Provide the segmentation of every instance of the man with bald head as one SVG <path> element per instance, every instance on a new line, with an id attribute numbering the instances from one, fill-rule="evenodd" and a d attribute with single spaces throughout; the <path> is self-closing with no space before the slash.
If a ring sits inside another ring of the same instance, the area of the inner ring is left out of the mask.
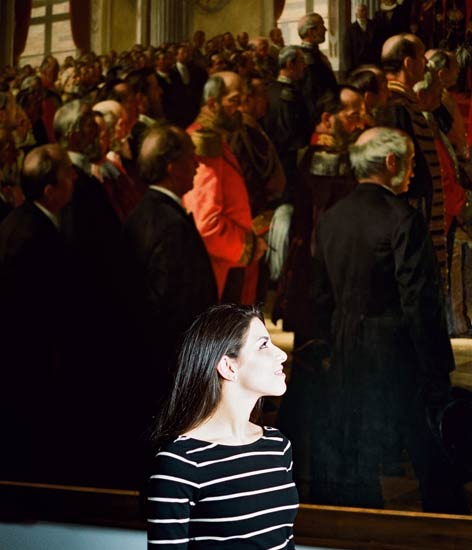
<path id="1" fill-rule="evenodd" d="M 322 385 L 316 399 L 317 434 L 315 438 L 313 495 L 320 503 L 377 508 L 384 507 L 380 478 L 386 450 L 398 436 L 404 442 L 419 482 L 424 512 L 467 513 L 468 509 L 461 484 L 440 451 L 426 420 L 426 412 L 434 420 L 436 411 L 447 402 L 450 386 L 449 374 L 455 367 L 444 314 L 442 290 L 430 237 L 423 216 L 398 196 L 407 191 L 413 170 L 414 147 L 412 140 L 403 132 L 394 128 L 376 127 L 363 133 L 350 149 L 350 161 L 359 186 L 327 212 L 318 224 L 314 262 L 315 333 L 331 360 L 330 366 L 321 379 Z"/>
<path id="2" fill-rule="evenodd" d="M 412 205 L 421 212 L 429 228 L 441 272 L 445 292 L 448 284 L 447 267 L 447 256 L 444 213 L 444 199 L 440 168 L 434 144 L 434 136 L 423 115 L 416 95 L 413 90 L 413 86 L 424 78 L 426 62 L 424 45 L 419 38 L 412 34 L 401 34 L 390 37 L 384 44 L 382 50 L 382 65 L 388 81 L 389 95 L 388 107 L 389 125 L 403 130 L 412 138 L 415 149 L 415 169 L 408 191 L 405 196 Z"/>
<path id="3" fill-rule="evenodd" d="M 66 152 L 59 145 L 46 145 L 33 149 L 25 158 L 21 183 L 26 201 L 9 214 L 0 226 L 0 330 L 5 343 L 2 350 L 0 415 L 2 446 L 2 471 L 16 472 L 23 477 L 31 474 L 34 468 L 42 469 L 48 461 L 44 450 L 48 448 L 50 429 L 57 424 L 57 389 L 64 372 L 65 343 L 72 331 L 73 310 L 70 298 L 72 279 L 64 245 L 59 232 L 61 212 L 72 196 L 76 175 Z"/>
<path id="4" fill-rule="evenodd" d="M 259 260 L 265 251 L 265 242 L 254 234 L 252 227 L 251 210 L 247 191 L 240 166 L 227 142 L 229 133 L 237 129 L 241 122 L 240 108 L 242 89 L 242 80 L 236 73 L 228 72 L 212 74 L 204 86 L 203 97 L 203 105 L 196 120 L 188 129 L 196 149 L 197 160 L 199 164 L 193 187 L 184 197 L 184 206 L 193 213 L 196 225 L 202 237 L 211 260 L 218 288 L 219 299 L 239 304 L 242 300 L 246 265 Z M 247 296 L 245 301 L 252 303 L 256 296 Z M 231 267 L 235 269 L 228 280 Z"/>

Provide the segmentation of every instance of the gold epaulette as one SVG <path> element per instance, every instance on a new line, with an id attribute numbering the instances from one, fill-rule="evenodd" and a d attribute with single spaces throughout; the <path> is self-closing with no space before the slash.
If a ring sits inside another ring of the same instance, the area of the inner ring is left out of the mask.
<path id="1" fill-rule="evenodd" d="M 195 148 L 196 155 L 206 157 L 217 157 L 222 155 L 223 151 L 223 145 L 221 136 L 212 130 L 204 129 L 199 129 L 191 133 L 191 138 Z"/>

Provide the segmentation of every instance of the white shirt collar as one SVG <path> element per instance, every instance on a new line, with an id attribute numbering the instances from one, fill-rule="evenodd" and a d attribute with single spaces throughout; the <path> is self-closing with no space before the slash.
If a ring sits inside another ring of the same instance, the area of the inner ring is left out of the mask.
<path id="1" fill-rule="evenodd" d="M 169 74 L 170 73 L 165 73 L 158 70 L 157 69 L 157 74 L 162 77 L 162 78 L 166 80 L 166 82 L 171 83 L 171 78 Z"/>
<path id="2" fill-rule="evenodd" d="M 168 189 L 162 186 L 158 185 L 150 185 L 149 188 L 160 192 L 168 196 L 174 200 L 178 204 L 183 208 L 182 202 L 181 198 L 176 195 L 175 193 Z"/>
<path id="3" fill-rule="evenodd" d="M 92 175 L 92 168 L 91 164 L 89 160 L 86 156 L 81 153 L 74 151 L 67 151 L 69 157 L 73 165 L 77 166 L 89 175 Z"/>
<path id="4" fill-rule="evenodd" d="M 58 217 L 37 201 L 33 201 L 36 207 L 47 216 L 57 229 L 59 229 L 60 228 L 59 221 Z"/>

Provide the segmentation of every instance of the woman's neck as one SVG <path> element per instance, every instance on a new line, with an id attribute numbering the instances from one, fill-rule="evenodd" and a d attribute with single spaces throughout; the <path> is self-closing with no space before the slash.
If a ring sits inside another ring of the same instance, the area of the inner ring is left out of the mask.
<path id="1" fill-rule="evenodd" d="M 186 435 L 214 443 L 230 445 L 242 445 L 254 442 L 262 435 L 262 428 L 250 422 L 250 415 L 255 405 L 257 400 L 248 398 L 244 399 L 235 396 L 223 395 L 219 404 L 212 415 L 197 427 L 185 433 Z"/>

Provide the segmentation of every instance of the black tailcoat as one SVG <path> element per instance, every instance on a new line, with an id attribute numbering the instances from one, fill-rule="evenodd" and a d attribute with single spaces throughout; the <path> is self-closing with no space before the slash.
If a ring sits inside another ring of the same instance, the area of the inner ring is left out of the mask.
<path id="1" fill-rule="evenodd" d="M 63 411 L 59 405 L 59 392 L 65 372 L 65 354 L 74 316 L 69 296 L 72 274 L 60 233 L 51 220 L 32 202 L 26 201 L 23 205 L 11 212 L 0 225 L 0 331 L 3 341 L 0 374 L 0 420 L 2 447 L 0 464 L 9 472 L 18 472 L 22 479 L 27 478 L 34 471 L 39 474 L 44 463 L 42 459 L 47 456 L 54 460 L 54 453 L 47 446 L 52 443 L 53 423 L 56 427 Z"/>
<path id="2" fill-rule="evenodd" d="M 367 20 L 366 25 L 366 30 L 363 30 L 357 21 L 351 23 L 346 32 L 344 43 L 344 52 L 345 68 L 348 72 L 363 64 L 378 64 L 379 60 L 376 55 L 374 47 L 374 24 L 372 20 Z"/>
<path id="3" fill-rule="evenodd" d="M 157 399 L 167 394 L 172 376 L 169 369 L 174 365 L 177 348 L 183 333 L 198 314 L 217 302 L 216 286 L 210 261 L 204 245 L 192 219 L 174 199 L 155 189 L 148 189 L 143 198 L 125 224 L 123 233 L 124 249 L 127 266 L 127 291 L 129 308 L 136 328 L 137 347 L 143 359 L 139 384 L 143 405 L 149 410 Z"/>
<path id="4" fill-rule="evenodd" d="M 330 90 L 336 93 L 338 87 L 336 78 L 328 59 L 320 50 L 317 44 L 311 45 L 303 42 L 301 46 L 307 66 L 301 86 L 303 95 L 308 108 L 310 132 L 314 132 L 316 122 L 316 104 L 323 94 Z"/>
<path id="5" fill-rule="evenodd" d="M 426 423 L 426 406 L 432 406 L 446 396 L 449 388 L 449 372 L 455 367 L 444 316 L 441 286 L 432 244 L 422 216 L 404 201 L 386 189 L 374 184 L 360 184 L 355 191 L 328 211 L 319 222 L 314 262 L 314 292 L 317 335 L 323 339 L 332 331 L 331 365 L 326 374 L 324 391 L 319 395 L 320 436 L 317 440 L 318 450 L 314 460 L 319 462 L 316 472 L 320 499 L 346 505 L 382 507 L 379 477 L 385 451 L 401 433 L 419 480 L 425 511 L 461 511 L 460 490 L 443 462 Z"/>

